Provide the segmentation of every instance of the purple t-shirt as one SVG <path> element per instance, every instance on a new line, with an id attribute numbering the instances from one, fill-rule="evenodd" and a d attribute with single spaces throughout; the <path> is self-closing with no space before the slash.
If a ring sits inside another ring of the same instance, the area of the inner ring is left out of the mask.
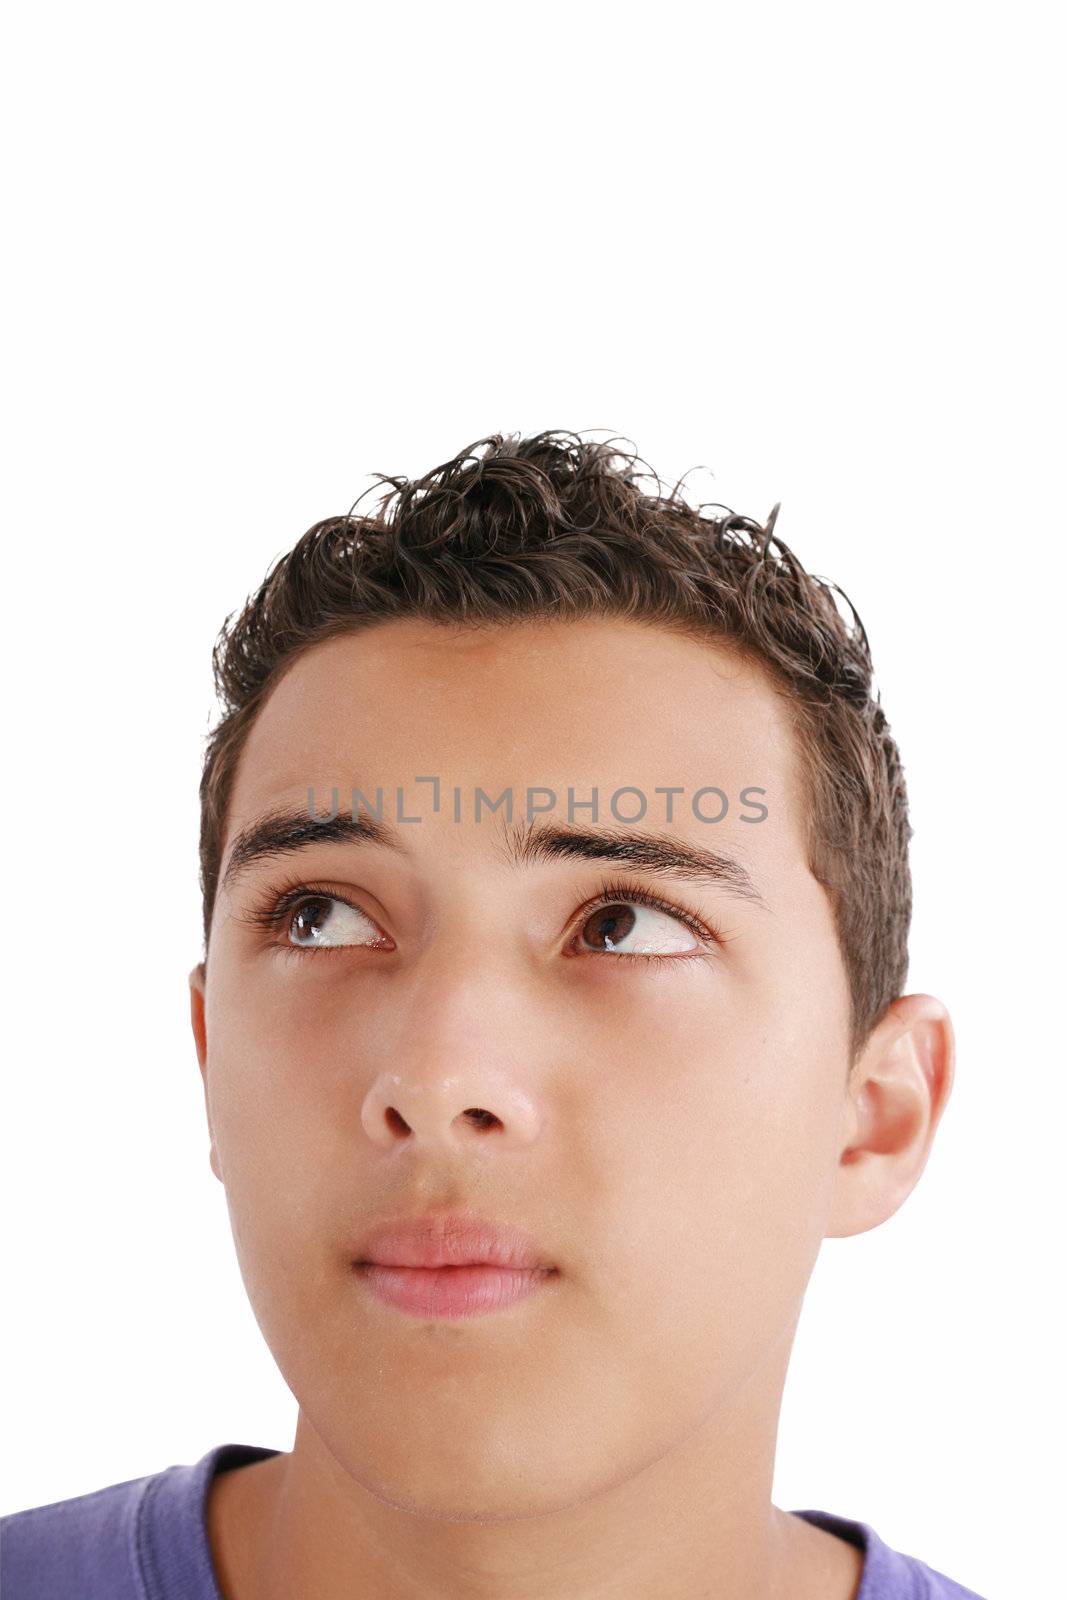
<path id="1" fill-rule="evenodd" d="M 173 1465 L 160 1472 L 115 1484 L 90 1493 L 0 1517 L 0 1592 L 5 1600 L 221 1600 L 211 1558 L 206 1522 L 208 1492 L 214 1475 L 280 1453 L 265 1447 L 228 1443 L 212 1449 L 193 1465 Z M 917 1560 L 888 1548 L 869 1525 L 813 1509 L 796 1513 L 864 1551 L 863 1573 L 856 1600 L 981 1600 L 974 1593 Z"/>

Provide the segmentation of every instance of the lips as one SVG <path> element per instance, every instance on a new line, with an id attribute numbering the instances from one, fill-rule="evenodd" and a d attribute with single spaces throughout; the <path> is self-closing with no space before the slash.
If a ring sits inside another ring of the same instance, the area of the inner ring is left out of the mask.
<path id="1" fill-rule="evenodd" d="M 392 1308 L 423 1319 L 478 1317 L 504 1310 L 531 1297 L 559 1277 L 554 1270 L 504 1268 L 486 1265 L 415 1268 L 369 1264 L 356 1268 L 356 1276 L 372 1295 Z"/>
<path id="2" fill-rule="evenodd" d="M 529 1233 L 513 1226 L 463 1214 L 429 1214 L 418 1218 L 396 1219 L 373 1227 L 357 1242 L 353 1257 L 355 1266 L 371 1264 L 388 1267 L 427 1268 L 486 1266 L 517 1270 L 557 1270 Z"/>

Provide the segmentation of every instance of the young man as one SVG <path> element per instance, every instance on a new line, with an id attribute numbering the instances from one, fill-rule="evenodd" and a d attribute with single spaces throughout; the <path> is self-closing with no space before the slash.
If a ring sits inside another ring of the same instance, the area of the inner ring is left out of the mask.
<path id="1" fill-rule="evenodd" d="M 213 659 L 225 715 L 209 737 L 201 790 L 205 958 L 191 973 L 192 1024 L 206 1100 L 211 1169 L 225 1188 L 240 1267 L 260 1328 L 300 1408 L 291 1451 L 227 1443 L 186 1465 L 5 1519 L 3 1600 L 426 1600 L 855 1600 L 972 1595 L 860 1524 L 825 1512 L 779 1510 L 770 1500 L 781 1393 L 802 1299 L 823 1238 L 860 1234 L 892 1216 L 919 1180 L 951 1088 L 955 1047 L 946 1007 L 927 994 L 903 994 L 911 900 L 906 795 L 898 753 L 875 695 L 865 634 L 767 526 L 644 492 L 610 448 L 555 434 L 484 439 L 416 483 L 401 478 L 375 516 L 333 518 L 310 529 L 221 636 Z"/>

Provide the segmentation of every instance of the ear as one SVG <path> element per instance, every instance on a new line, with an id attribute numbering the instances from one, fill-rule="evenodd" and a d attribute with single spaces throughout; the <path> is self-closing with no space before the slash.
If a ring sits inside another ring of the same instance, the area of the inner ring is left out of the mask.
<path id="1" fill-rule="evenodd" d="M 894 1000 L 870 1036 L 852 1070 L 837 1174 L 826 1237 L 845 1237 L 871 1230 L 894 1214 L 916 1185 L 928 1158 L 936 1129 L 951 1092 L 955 1065 L 955 1045 L 951 1021 L 944 1005 L 931 995 L 916 994 Z"/>
<path id="2" fill-rule="evenodd" d="M 223 1181 L 211 1128 L 210 1105 L 207 1093 L 207 1065 L 208 1055 L 206 1021 L 206 967 L 204 962 L 199 962 L 189 974 L 191 1019 L 198 1061 L 203 1083 L 208 1120 L 210 1146 L 209 1159 L 211 1168 L 216 1177 Z"/>

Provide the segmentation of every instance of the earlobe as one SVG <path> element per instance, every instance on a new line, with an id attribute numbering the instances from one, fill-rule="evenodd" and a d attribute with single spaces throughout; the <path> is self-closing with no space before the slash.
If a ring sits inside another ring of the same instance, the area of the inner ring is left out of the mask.
<path id="1" fill-rule="evenodd" d="M 944 1004 L 933 996 L 907 995 L 893 1002 L 873 1032 L 853 1070 L 849 1086 L 836 1181 L 826 1237 L 843 1237 L 867 1231 L 883 1222 L 899 1208 L 920 1178 L 953 1083 L 955 1052 L 952 1025 Z"/>

